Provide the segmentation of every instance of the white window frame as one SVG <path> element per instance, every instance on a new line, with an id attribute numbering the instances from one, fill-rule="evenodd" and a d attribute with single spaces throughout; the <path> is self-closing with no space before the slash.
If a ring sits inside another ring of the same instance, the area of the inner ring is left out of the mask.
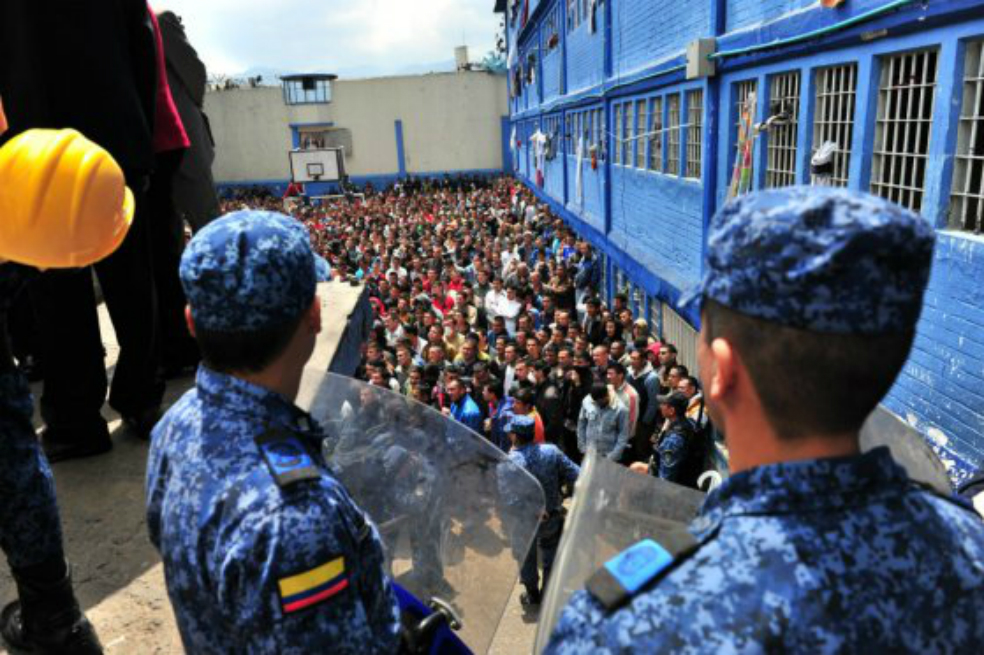
<path id="1" fill-rule="evenodd" d="M 659 96 L 652 98 L 650 105 L 650 114 L 649 129 L 650 133 L 649 142 L 649 159 L 647 163 L 648 170 L 656 172 L 662 172 L 664 164 L 663 151 L 663 98 Z"/>
<path id="2" fill-rule="evenodd" d="M 667 115 L 666 127 L 667 131 L 667 150 L 665 174 L 680 176 L 681 118 L 681 95 L 676 93 L 666 95 Z"/>

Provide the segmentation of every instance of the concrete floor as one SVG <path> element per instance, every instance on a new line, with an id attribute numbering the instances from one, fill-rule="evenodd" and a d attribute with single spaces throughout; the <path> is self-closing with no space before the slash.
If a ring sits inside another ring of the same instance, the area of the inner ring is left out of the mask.
<path id="1" fill-rule="evenodd" d="M 95 624 L 107 654 L 165 655 L 183 652 L 164 585 L 163 570 L 159 557 L 147 538 L 144 510 L 144 477 L 148 444 L 129 434 L 108 407 L 103 411 L 110 423 L 114 444 L 113 450 L 106 455 L 90 459 L 60 463 L 53 466 L 68 555 L 73 567 L 76 592 L 87 614 Z M 525 616 L 519 605 L 520 588 L 517 584 L 489 652 L 498 655 L 513 655 L 531 652 L 536 628 L 535 619 Z M 320 362 L 331 360 L 325 350 L 339 332 L 358 294 L 340 292 L 324 294 L 330 299 L 325 312 L 325 335 L 314 357 Z M 115 336 L 105 306 L 100 306 L 100 319 L 110 373 L 118 353 Z M 192 376 L 169 383 L 165 403 L 172 404 L 193 382 Z M 0 604 L 15 599 L 15 592 L 5 566 L 0 568 Z M 39 385 L 34 385 L 34 394 L 40 394 Z M 0 654 L 6 652 L 0 644 Z"/>

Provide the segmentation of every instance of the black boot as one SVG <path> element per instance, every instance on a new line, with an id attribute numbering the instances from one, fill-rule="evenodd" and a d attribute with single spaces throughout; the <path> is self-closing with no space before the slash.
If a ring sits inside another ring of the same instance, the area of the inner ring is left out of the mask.
<path id="1" fill-rule="evenodd" d="M 0 614 L 0 635 L 14 653 L 73 655 L 101 655 L 103 650 L 93 627 L 83 614 L 73 593 L 70 575 L 66 566 L 62 566 L 63 574 L 54 577 L 38 574 L 45 569 L 52 570 L 53 564 L 42 567 L 32 567 L 30 573 L 22 569 L 13 571 L 20 600 L 7 605 Z"/>

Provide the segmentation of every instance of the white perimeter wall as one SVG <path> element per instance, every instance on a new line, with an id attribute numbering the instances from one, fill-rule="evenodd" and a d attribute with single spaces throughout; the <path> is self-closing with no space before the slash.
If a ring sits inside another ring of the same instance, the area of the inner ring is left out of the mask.
<path id="1" fill-rule="evenodd" d="M 395 120 L 403 122 L 405 160 L 407 173 L 421 173 L 502 168 L 501 117 L 507 114 L 506 77 L 484 73 L 463 72 L 357 80 L 337 80 L 333 82 L 331 104 L 285 106 L 280 86 L 213 91 L 206 94 L 205 105 L 216 143 L 216 157 L 212 172 L 218 182 L 285 180 L 291 176 L 287 153 L 293 145 L 291 124 L 334 123 L 334 127 L 352 130 L 353 153 L 345 161 L 349 176 L 398 174 Z"/>

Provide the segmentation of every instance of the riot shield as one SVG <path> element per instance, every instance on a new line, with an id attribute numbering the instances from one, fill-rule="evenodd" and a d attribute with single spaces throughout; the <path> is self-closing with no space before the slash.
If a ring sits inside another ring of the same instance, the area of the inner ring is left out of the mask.
<path id="1" fill-rule="evenodd" d="M 541 608 L 534 652 L 540 653 L 546 645 L 562 610 L 574 592 L 583 588 L 586 580 L 605 562 L 643 538 L 651 538 L 672 550 L 683 545 L 679 540 L 703 501 L 704 493 L 650 476 L 635 473 L 598 455 L 593 449 L 584 460 L 567 522 Z"/>
<path id="2" fill-rule="evenodd" d="M 945 495 L 953 494 L 953 487 L 945 467 L 924 436 L 900 418 L 880 405 L 868 418 L 862 430 L 860 442 L 862 451 L 866 452 L 880 446 L 888 446 L 895 461 L 905 468 L 910 478 L 924 484 Z"/>
<path id="3" fill-rule="evenodd" d="M 460 424 L 423 405 L 391 391 L 348 378 L 307 369 L 296 402 L 325 428 L 324 452 L 327 463 L 363 510 L 370 515 L 382 533 L 391 575 L 398 584 L 424 602 L 436 599 L 449 608 L 461 625 L 458 635 L 475 653 L 487 652 L 515 584 L 521 563 L 515 553 L 526 553 L 535 535 L 544 506 L 543 492 L 538 482 L 491 443 Z"/>

